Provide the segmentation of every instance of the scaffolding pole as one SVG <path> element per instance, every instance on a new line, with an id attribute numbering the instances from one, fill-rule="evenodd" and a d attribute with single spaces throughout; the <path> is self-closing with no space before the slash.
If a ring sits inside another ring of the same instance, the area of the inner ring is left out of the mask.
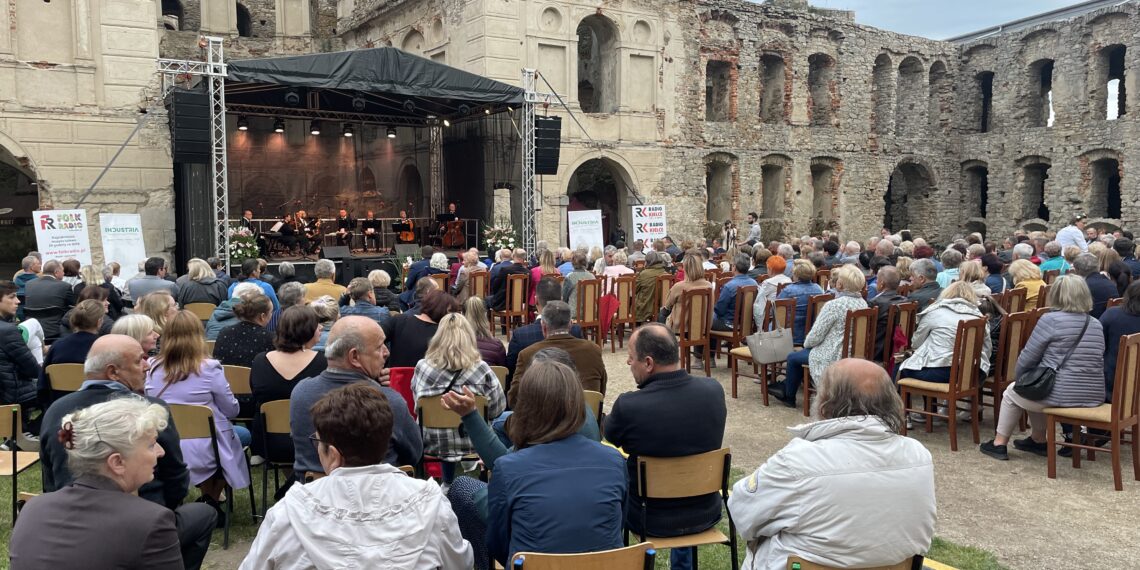
<path id="1" fill-rule="evenodd" d="M 524 103 L 522 108 L 521 135 L 523 148 L 521 186 L 522 247 L 528 252 L 534 252 L 537 238 L 535 199 L 535 155 L 536 151 L 535 130 L 535 111 L 539 98 L 536 92 L 536 70 L 528 68 L 522 70 L 522 86 L 524 90 Z"/>
<path id="2" fill-rule="evenodd" d="M 444 211 L 443 202 L 442 157 L 442 128 L 437 119 L 429 125 L 430 141 L 429 147 L 430 207 L 430 214 L 433 219 Z"/>

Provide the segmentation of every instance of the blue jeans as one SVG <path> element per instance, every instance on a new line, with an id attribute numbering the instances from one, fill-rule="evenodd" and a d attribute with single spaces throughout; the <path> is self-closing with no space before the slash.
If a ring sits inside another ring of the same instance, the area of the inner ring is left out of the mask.
<path id="1" fill-rule="evenodd" d="M 249 446 L 252 440 L 252 436 L 250 430 L 243 426 L 235 425 L 233 427 L 233 432 L 238 438 L 243 448 L 244 447 Z"/>
<path id="2" fill-rule="evenodd" d="M 946 383 L 950 383 L 951 367 L 930 367 L 917 370 L 901 370 L 899 373 L 899 378 L 910 378 L 927 382 Z"/>
<path id="3" fill-rule="evenodd" d="M 492 421 L 491 426 L 493 431 L 506 448 L 512 449 L 514 446 L 507 434 L 505 428 L 506 419 L 512 415 L 513 411 L 506 411 Z"/>
<path id="4" fill-rule="evenodd" d="M 670 550 L 670 564 L 671 570 L 692 570 L 693 566 L 693 552 L 695 547 L 689 547 L 687 548 L 675 548 Z"/>
<path id="5" fill-rule="evenodd" d="M 808 364 L 808 358 L 811 349 L 803 349 L 789 354 L 787 358 L 786 367 L 787 371 L 784 383 L 784 401 L 796 402 L 796 394 L 803 380 L 803 366 Z"/>

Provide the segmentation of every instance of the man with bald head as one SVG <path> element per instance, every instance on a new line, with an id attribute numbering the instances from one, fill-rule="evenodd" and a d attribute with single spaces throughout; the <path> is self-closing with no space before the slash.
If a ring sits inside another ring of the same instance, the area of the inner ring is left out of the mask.
<path id="1" fill-rule="evenodd" d="M 749 476 L 737 482 L 728 503 L 739 533 L 749 543 L 743 569 L 785 569 L 788 556 L 796 555 L 808 561 L 836 568 L 885 566 L 927 552 L 932 542 L 936 512 L 932 456 L 921 443 L 898 434 L 905 422 L 902 402 L 886 372 L 872 361 L 845 358 L 828 367 L 821 378 L 813 412 L 813 422 L 789 428 L 795 438 Z"/>
<path id="2" fill-rule="evenodd" d="M 377 321 L 361 316 L 346 316 L 337 321 L 329 332 L 325 350 L 327 369 L 317 376 L 301 380 L 294 389 L 290 398 L 290 424 L 295 453 L 294 472 L 298 481 L 304 481 L 306 472 L 317 474 L 324 473 L 316 448 L 310 440 L 315 429 L 310 411 L 313 405 L 328 392 L 353 383 L 364 383 L 374 387 L 386 396 L 393 415 L 393 431 L 383 462 L 396 466 L 418 464 L 422 456 L 423 448 L 419 427 L 411 417 L 407 403 L 400 394 L 388 386 L 388 370 L 384 367 L 388 356 L 384 333 Z"/>
<path id="3" fill-rule="evenodd" d="M 40 453 L 42 464 L 43 491 L 52 492 L 71 484 L 73 478 L 67 463 L 67 453 L 57 436 L 64 416 L 78 410 L 132 393 L 139 395 L 154 403 L 167 406 L 162 400 L 143 394 L 147 365 L 147 355 L 137 340 L 125 335 L 110 334 L 99 337 L 93 344 L 84 363 L 85 380 L 80 389 L 55 401 L 43 416 Z M 178 432 L 172 420 L 158 435 L 157 442 L 165 453 L 157 459 L 154 479 L 139 488 L 138 496 L 173 510 L 185 568 L 199 568 L 206 553 L 216 521 L 215 509 L 203 503 L 181 504 L 187 493 L 189 473 L 183 459 Z"/>

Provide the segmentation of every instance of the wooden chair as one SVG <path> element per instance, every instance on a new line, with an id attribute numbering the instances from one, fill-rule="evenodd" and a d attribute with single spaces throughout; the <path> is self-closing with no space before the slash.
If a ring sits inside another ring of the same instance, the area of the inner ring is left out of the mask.
<path id="1" fill-rule="evenodd" d="M 1048 449 L 1047 478 L 1056 479 L 1056 455 L 1057 445 L 1073 448 L 1072 466 L 1079 469 L 1081 450 L 1088 450 L 1091 460 L 1094 452 L 1104 450 L 1095 446 L 1082 444 L 1081 426 L 1109 432 L 1111 462 L 1115 490 L 1122 491 L 1121 449 L 1123 433 L 1131 428 L 1131 441 L 1134 479 L 1140 481 L 1140 409 L 1140 390 L 1137 385 L 1140 374 L 1140 333 L 1121 337 L 1117 359 L 1112 401 L 1095 408 L 1045 408 Z M 1059 422 L 1074 425 L 1072 443 L 1056 441 L 1056 426 Z"/>
<path id="2" fill-rule="evenodd" d="M 714 302 L 718 298 L 723 287 L 727 283 L 732 279 L 731 275 L 728 276 L 718 277 L 716 281 L 712 282 L 715 288 L 714 295 Z"/>
<path id="3" fill-rule="evenodd" d="M 1124 299 L 1121 297 L 1109 299 L 1106 305 L 1106 310 L 1115 307 L 1120 306 L 1124 304 Z"/>
<path id="4" fill-rule="evenodd" d="M 1048 307 L 1048 294 L 1052 286 L 1047 284 L 1040 287 L 1036 300 L 1036 305 L 1034 308 L 1040 309 Z"/>
<path id="5" fill-rule="evenodd" d="M 416 401 L 416 414 L 421 433 L 421 438 L 424 438 L 424 429 L 458 429 L 462 424 L 462 418 L 457 414 L 443 407 L 441 400 L 442 396 L 422 397 Z M 426 476 L 426 464 L 430 462 L 443 463 L 442 458 L 424 453 L 418 467 L 418 475 L 421 479 Z M 487 398 L 479 394 L 475 394 L 475 408 L 482 418 L 486 419 Z M 478 460 L 478 454 L 468 454 L 461 460 Z"/>
<path id="6" fill-rule="evenodd" d="M 983 381 L 982 387 L 983 403 L 987 392 L 991 397 L 991 405 L 994 411 L 995 425 L 1000 417 L 1001 402 L 1007 386 L 1016 380 L 1016 365 L 1019 356 L 1034 328 L 1035 317 L 1033 313 L 1024 311 L 1005 316 L 1002 322 L 997 348 L 991 368 L 992 375 Z"/>
<path id="7" fill-rule="evenodd" d="M 219 451 L 218 435 L 212 410 L 207 406 L 197 405 L 169 404 L 170 413 L 181 440 L 200 439 L 209 439 L 219 474 L 222 470 L 222 463 Z M 228 549 L 229 539 L 229 532 L 233 517 L 234 490 L 226 483 L 225 487 L 227 515 L 225 519 L 223 549 Z M 258 516 L 252 483 L 248 488 L 251 506 L 251 513 L 252 517 L 255 522 Z M 251 470 L 246 456 L 246 469 Z"/>
<path id="8" fill-rule="evenodd" d="M 810 332 L 811 328 L 823 305 L 834 298 L 833 294 L 824 293 L 824 294 L 810 296 L 807 308 L 804 331 L 805 337 Z"/>
<path id="9" fill-rule="evenodd" d="M 1005 310 L 1007 314 L 1019 312 L 1026 310 L 1026 302 L 1028 291 L 1024 287 L 1010 289 L 1006 291 L 1002 300 L 1003 304 L 1002 306 Z"/>
<path id="10" fill-rule="evenodd" d="M 583 393 L 586 404 L 593 412 L 597 421 L 599 429 L 599 434 L 602 427 L 603 417 L 603 411 L 604 395 L 600 392 L 588 390 L 583 390 Z"/>
<path id="11" fill-rule="evenodd" d="M 871 567 L 864 567 L 863 570 L 923 570 L 925 559 L 923 555 L 917 555 L 894 564 Z M 794 555 L 787 558 L 786 570 L 842 570 L 842 569 L 815 563 Z"/>
<path id="12" fill-rule="evenodd" d="M 668 273 L 657 276 L 656 287 L 654 293 L 654 305 L 658 310 L 663 307 L 665 302 L 668 298 L 669 294 L 674 283 L 673 278 L 674 276 Z M 656 319 L 656 312 L 653 317 Z"/>
<path id="13" fill-rule="evenodd" d="M 271 468 L 274 474 L 274 489 L 280 489 L 279 473 L 281 469 L 292 469 L 295 458 L 294 454 L 285 454 L 277 455 L 272 452 L 277 448 L 270 445 L 268 440 L 272 438 L 282 441 L 289 440 L 289 446 L 292 450 L 290 423 L 290 399 L 270 401 L 261 405 L 260 412 L 263 418 L 264 430 L 264 444 L 265 462 L 263 466 L 262 489 L 262 503 L 267 512 L 269 507 L 268 498 L 268 473 Z"/>
<path id="14" fill-rule="evenodd" d="M 730 549 L 730 559 L 732 570 L 738 570 L 737 551 L 737 535 L 731 513 L 727 511 L 728 489 L 728 479 L 731 468 L 731 454 L 728 448 L 682 457 L 664 458 L 640 456 L 631 457 L 637 468 L 635 481 L 631 482 L 631 493 L 635 493 L 633 499 L 641 503 L 641 542 L 652 542 L 656 548 L 681 548 L 715 544 L 727 544 Z M 719 492 L 725 505 L 729 526 L 728 536 L 714 527 L 700 533 L 673 537 L 656 537 L 643 534 L 647 524 L 646 513 L 646 500 L 651 499 L 678 499 L 701 496 Z M 697 548 L 693 548 L 693 568 L 698 568 Z"/>
<path id="15" fill-rule="evenodd" d="M 686 370 L 691 371 L 691 356 L 692 348 L 703 347 L 704 363 L 704 369 L 706 376 L 711 376 L 710 338 L 712 303 L 711 290 L 706 288 L 690 289 L 683 293 L 677 307 L 681 311 L 681 318 L 678 332 L 682 363 Z"/>
<path id="16" fill-rule="evenodd" d="M 719 278 L 721 273 L 719 269 L 706 269 L 704 273 L 705 280 L 711 284 L 715 284 Z"/>
<path id="17" fill-rule="evenodd" d="M 183 308 L 191 312 L 203 322 L 208 321 L 213 313 L 217 306 L 211 303 L 188 303 Z"/>
<path id="18" fill-rule="evenodd" d="M 874 361 L 874 347 L 878 315 L 878 310 L 872 306 L 865 309 L 848 311 L 846 315 L 841 358 L 856 358 Z M 813 390 L 810 368 L 806 363 L 803 367 L 804 374 L 803 379 L 804 402 L 803 407 L 803 413 L 806 418 L 810 416 L 810 403 Z"/>
<path id="19" fill-rule="evenodd" d="M 512 274 L 507 276 L 506 305 L 504 310 L 491 310 L 491 333 L 494 334 L 495 318 L 499 318 L 506 332 L 506 336 L 510 336 L 512 324 L 517 320 L 526 325 L 528 310 L 527 296 L 529 276 L 522 274 Z"/>
<path id="20" fill-rule="evenodd" d="M 646 266 L 646 260 L 642 259 L 634 260 L 634 267 L 633 267 L 635 271 L 639 271 L 643 270 Z"/>
<path id="21" fill-rule="evenodd" d="M 447 292 L 449 289 L 449 273 L 436 273 L 428 275 L 428 277 L 435 281 L 438 288 L 441 291 Z"/>
<path id="22" fill-rule="evenodd" d="M 238 416 L 232 421 L 245 423 L 248 427 L 252 427 L 255 411 L 251 409 L 253 396 L 250 381 L 251 368 L 247 367 L 231 365 L 224 365 L 223 370 L 232 392 L 242 406 Z"/>
<path id="23" fill-rule="evenodd" d="M 889 306 L 887 325 L 884 340 L 882 359 L 884 365 L 889 362 L 893 354 L 893 341 L 894 331 L 900 327 L 909 344 L 916 327 L 916 319 L 918 311 L 918 303 L 913 300 Z"/>
<path id="24" fill-rule="evenodd" d="M 630 326 L 631 330 L 636 326 L 635 303 L 634 293 L 636 280 L 636 276 L 631 274 L 618 277 L 613 280 L 613 290 L 618 302 L 616 315 L 611 320 L 609 332 L 609 339 L 611 346 L 611 353 L 615 353 L 615 329 L 617 329 L 617 341 L 623 345 L 626 325 Z"/>
<path id="25" fill-rule="evenodd" d="M 959 321 L 956 333 L 950 379 L 948 383 L 928 382 L 904 377 L 898 382 L 905 408 L 903 413 L 916 412 L 926 417 L 926 431 L 931 433 L 933 417 L 940 417 L 948 421 L 952 452 L 957 450 L 957 401 L 964 399 L 970 399 L 971 425 L 974 443 L 979 443 L 980 383 L 980 363 L 987 319 L 983 318 Z M 910 395 L 922 396 L 926 400 L 928 409 L 910 408 Z M 947 400 L 947 414 L 938 414 L 937 408 L 937 400 Z M 903 435 L 908 433 L 904 422 Z"/>
<path id="26" fill-rule="evenodd" d="M 478 297 L 485 300 L 489 294 L 489 271 L 474 271 L 469 274 L 471 296 Z"/>
<path id="27" fill-rule="evenodd" d="M 815 282 L 825 291 L 827 291 L 830 279 L 831 270 L 827 269 L 821 269 L 816 271 L 815 278 Z"/>
<path id="28" fill-rule="evenodd" d="M 10 485 L 11 493 L 12 525 L 14 526 L 18 513 L 19 498 L 18 493 L 18 475 L 38 463 L 40 458 L 39 451 L 18 451 L 17 446 L 9 443 L 9 451 L 0 451 L 0 476 L 13 478 Z M 10 417 L 8 422 L 0 421 L 0 439 L 14 441 L 21 437 L 23 433 L 21 417 L 21 409 L 18 404 L 0 405 L 0 411 L 6 411 Z"/>
<path id="29" fill-rule="evenodd" d="M 51 395 L 53 401 L 69 393 L 79 391 L 85 379 L 84 365 L 77 363 L 63 363 L 48 365 L 45 370 L 50 387 Z"/>
<path id="30" fill-rule="evenodd" d="M 580 326 L 584 337 L 588 339 L 592 331 L 596 344 L 600 347 L 603 342 L 603 335 L 601 329 L 601 320 L 599 306 L 599 299 L 601 295 L 601 281 L 597 279 L 583 279 L 576 284 L 576 318 L 574 322 Z"/>
<path id="31" fill-rule="evenodd" d="M 622 548 L 597 552 L 574 554 L 547 554 L 528 552 L 520 552 L 515 554 L 511 561 L 510 567 L 515 570 L 653 570 L 655 561 L 656 551 L 652 543 L 645 542 Z"/>
<path id="32" fill-rule="evenodd" d="M 725 341 L 728 345 L 725 351 L 741 346 L 744 342 L 744 338 L 753 333 L 754 325 L 753 307 L 758 291 L 758 287 L 749 285 L 739 287 L 736 292 L 734 312 L 733 326 L 731 331 L 722 331 L 710 330 L 711 341 L 716 344 L 712 352 L 712 357 L 714 361 L 720 352 L 721 341 Z"/>
<path id="33" fill-rule="evenodd" d="M 912 291 L 912 288 L 910 284 L 901 284 L 898 288 L 899 295 L 905 297 L 909 296 Z"/>
<path id="34" fill-rule="evenodd" d="M 1047 284 L 1052 284 L 1060 274 L 1060 269 L 1054 269 L 1052 270 L 1048 270 L 1043 273 L 1043 281 Z"/>
<path id="35" fill-rule="evenodd" d="M 508 367 L 503 366 L 490 366 L 490 368 L 496 376 L 504 390 L 506 389 L 506 379 L 509 373 Z"/>
<path id="36" fill-rule="evenodd" d="M 774 379 L 783 363 L 757 363 L 752 360 L 750 351 L 747 345 L 731 349 L 728 356 L 731 373 L 731 393 L 733 398 L 737 398 L 737 389 L 738 377 L 742 376 L 758 380 L 761 387 L 762 402 L 765 407 L 769 405 L 768 383 L 770 378 Z M 762 330 L 772 330 L 777 327 L 791 331 L 793 325 L 796 299 L 779 299 L 766 305 L 762 326 Z M 750 374 L 739 371 L 740 362 L 752 364 L 754 371 Z"/>

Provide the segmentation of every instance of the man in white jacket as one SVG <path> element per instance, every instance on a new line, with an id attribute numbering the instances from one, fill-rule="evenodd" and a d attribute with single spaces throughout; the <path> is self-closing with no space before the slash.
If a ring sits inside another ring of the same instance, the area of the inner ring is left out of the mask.
<path id="1" fill-rule="evenodd" d="M 765 462 L 755 473 L 735 483 L 728 507 L 740 535 L 749 543 L 743 569 L 785 570 L 789 556 L 795 555 L 812 562 L 838 568 L 879 566 L 897 563 L 930 549 L 936 516 L 932 457 L 920 442 L 898 435 L 904 421 L 902 403 L 885 371 L 870 361 L 845 358 L 828 367 L 819 382 L 813 422 L 790 429 L 796 438 Z"/>
<path id="2" fill-rule="evenodd" d="M 473 548 L 461 536 L 456 516 L 436 483 L 412 478 L 383 461 L 393 426 L 392 411 L 383 393 L 359 382 L 328 392 L 311 409 L 316 432 L 311 437 L 327 476 L 305 485 L 294 485 L 282 500 L 268 511 L 241 569 L 287 569 L 392 568 L 422 570 L 472 568 Z"/>

